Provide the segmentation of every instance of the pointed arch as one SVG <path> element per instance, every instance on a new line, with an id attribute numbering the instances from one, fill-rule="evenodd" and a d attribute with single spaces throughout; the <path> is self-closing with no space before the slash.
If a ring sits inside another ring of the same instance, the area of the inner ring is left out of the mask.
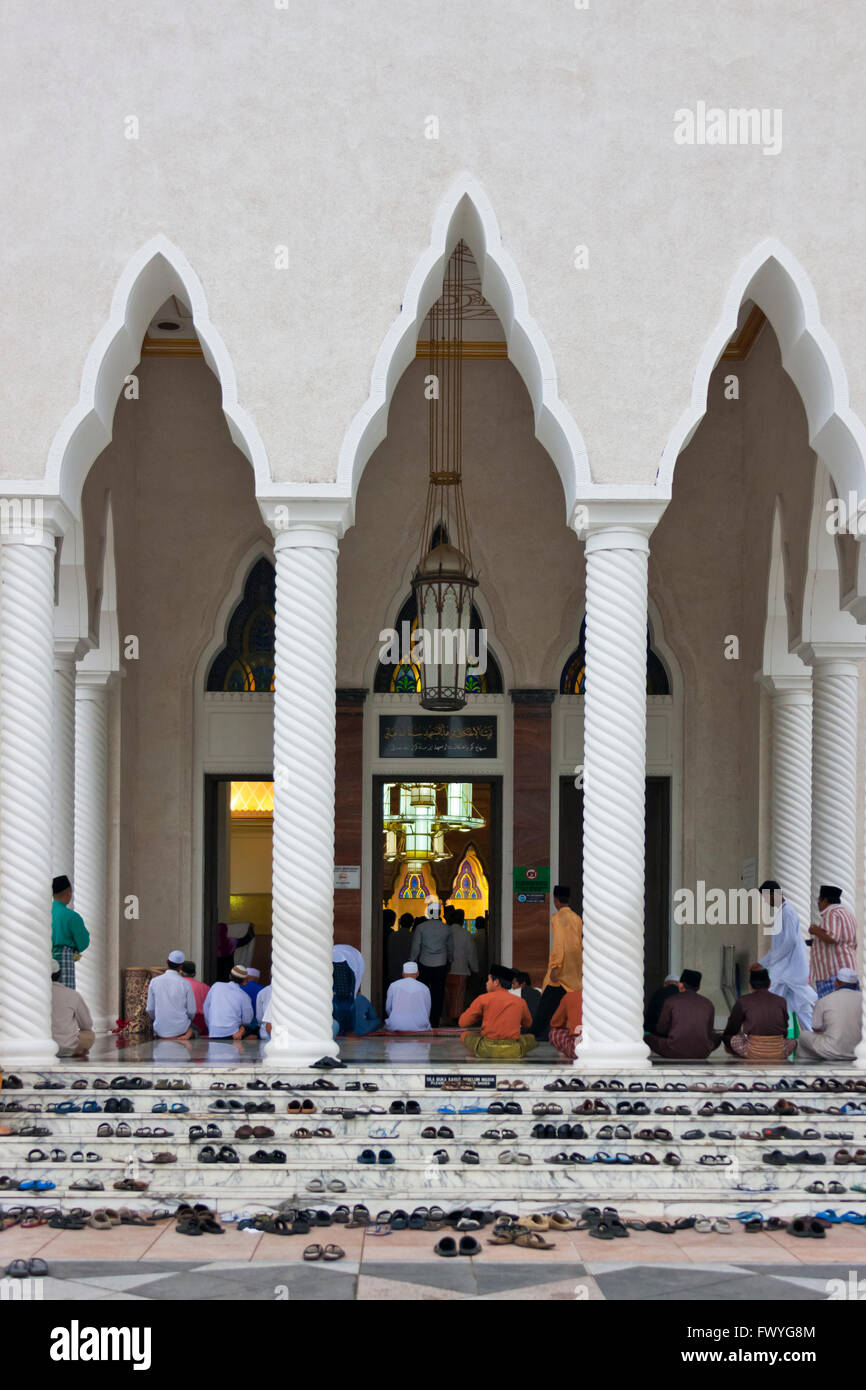
<path id="1" fill-rule="evenodd" d="M 658 469 L 657 487 L 671 487 L 677 459 L 693 435 L 706 411 L 710 378 L 735 330 L 743 301 L 750 300 L 757 304 L 768 317 L 779 343 L 783 366 L 798 390 L 805 410 L 811 448 L 823 459 L 841 490 L 854 489 L 860 497 L 866 494 L 866 427 L 850 406 L 848 382 L 838 350 L 821 322 L 816 293 L 803 267 L 778 239 L 770 237 L 762 241 L 738 267 L 725 299 L 723 312 L 699 359 L 693 383 L 690 402 L 668 438 Z"/>
<path id="2" fill-rule="evenodd" d="M 399 380 L 415 356 L 417 342 L 424 319 L 440 294 L 449 257 L 461 238 L 468 244 L 481 273 L 482 291 L 502 323 L 508 346 L 508 355 L 524 381 L 533 404 L 536 437 L 552 458 L 562 482 L 568 520 L 571 516 L 579 487 L 592 484 L 585 444 L 576 423 L 559 397 L 555 368 L 548 344 L 529 310 L 525 287 L 513 259 L 502 245 L 497 219 L 484 191 L 471 174 L 464 172 L 457 178 L 435 214 L 430 243 L 409 278 L 400 313 L 383 340 L 375 359 L 369 396 L 349 426 L 340 450 L 336 491 L 355 497 L 366 463 L 386 435 L 389 406 Z"/>
<path id="3" fill-rule="evenodd" d="M 211 321 L 202 285 L 186 258 L 162 233 L 148 241 L 128 262 L 115 288 L 109 319 L 90 347 L 83 370 L 78 402 L 67 415 L 51 442 L 44 484 L 46 492 L 60 495 L 74 516 L 80 515 L 81 490 L 91 464 L 112 439 L 114 409 L 126 379 L 140 361 L 142 340 L 151 317 L 165 300 L 174 293 L 189 304 L 206 362 L 221 383 L 222 407 L 233 441 L 253 466 L 257 492 L 266 490 L 272 479 L 264 445 L 251 418 L 238 402 L 235 371 L 224 342 Z"/>
<path id="4" fill-rule="evenodd" d="M 231 580 L 225 592 L 214 622 L 211 636 L 200 655 L 195 670 L 194 689 L 197 694 L 205 692 L 209 673 L 216 657 L 225 646 L 232 617 L 243 597 L 250 575 L 258 563 L 264 559 L 273 566 L 273 551 L 266 541 L 260 539 L 254 542 L 246 551 L 236 566 Z"/>

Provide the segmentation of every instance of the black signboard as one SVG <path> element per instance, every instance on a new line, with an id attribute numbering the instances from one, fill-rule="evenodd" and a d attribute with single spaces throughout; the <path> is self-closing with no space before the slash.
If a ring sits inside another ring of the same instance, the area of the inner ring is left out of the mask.
<path id="1" fill-rule="evenodd" d="M 425 1074 L 425 1089 L 443 1089 L 450 1090 L 458 1088 L 468 1090 L 472 1088 L 495 1089 L 497 1082 L 496 1074 L 482 1074 L 462 1071 L 458 1073 L 442 1074 Z M 464 1089 L 461 1083 L 467 1083 Z M 458 1083 L 456 1088 L 453 1083 Z"/>
<path id="2" fill-rule="evenodd" d="M 379 715 L 379 758 L 411 759 L 448 758 L 454 759 L 497 758 L 497 717 L 466 715 L 387 715 Z"/>

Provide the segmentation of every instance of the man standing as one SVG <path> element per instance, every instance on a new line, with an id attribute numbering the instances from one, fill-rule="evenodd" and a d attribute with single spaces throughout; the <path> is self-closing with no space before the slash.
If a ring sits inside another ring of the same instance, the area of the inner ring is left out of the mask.
<path id="1" fill-rule="evenodd" d="M 415 925 L 415 920 L 413 914 L 406 912 L 399 917 L 399 927 L 397 931 L 389 931 L 385 933 L 387 959 L 388 979 L 389 983 L 402 978 L 403 966 L 409 958 L 412 944 L 412 932 Z"/>
<path id="2" fill-rule="evenodd" d="M 818 996 L 809 983 L 809 962 L 807 948 L 801 932 L 798 914 L 792 904 L 783 897 L 778 881 L 766 880 L 759 890 L 774 911 L 770 950 L 758 962 L 769 972 L 771 992 L 783 998 L 790 1013 L 796 1014 L 803 1029 L 811 1029 L 813 1008 Z"/>
<path id="3" fill-rule="evenodd" d="M 72 884 L 66 875 L 60 875 L 52 880 L 52 956 L 60 965 L 60 982 L 71 989 L 75 990 L 75 960 L 89 946 L 90 938 L 82 917 L 68 906 L 72 897 Z"/>
<path id="4" fill-rule="evenodd" d="M 813 1011 L 813 1029 L 802 1033 L 797 1044 L 798 1058 L 808 1060 L 852 1060 L 861 1037 L 861 1013 L 862 1001 L 857 973 L 852 969 L 843 967 L 838 970 L 834 985 L 834 993 L 821 996 Z"/>
<path id="5" fill-rule="evenodd" d="M 566 991 L 577 991 L 582 989 L 582 920 L 570 907 L 570 886 L 555 885 L 553 892 L 555 912 L 550 920 L 553 938 L 547 973 L 543 982 L 541 998 L 534 1021 L 534 1035 L 537 1041 L 547 1040 L 550 1021 Z"/>
<path id="6" fill-rule="evenodd" d="M 447 1021 L 455 1021 L 464 1008 L 466 987 L 469 976 L 478 970 L 477 950 L 474 938 L 464 925 L 465 917 L 463 909 L 454 909 L 449 927 L 452 945 L 452 956 L 445 984 L 444 1014 Z"/>
<path id="7" fill-rule="evenodd" d="M 204 1014 L 210 1040 L 242 1040 L 247 1034 L 248 1026 L 253 1023 L 254 1014 L 252 1002 L 241 986 L 247 981 L 247 972 L 244 967 L 236 966 L 231 969 L 229 981 L 212 984 L 204 1005 Z"/>
<path id="8" fill-rule="evenodd" d="M 165 973 L 150 980 L 145 1008 L 146 1013 L 152 1019 L 155 1037 L 174 1040 L 184 1040 L 192 1036 L 192 1024 L 196 1011 L 196 999 L 190 984 L 180 973 L 185 957 L 180 950 L 169 952 Z"/>
<path id="9" fill-rule="evenodd" d="M 438 1028 L 442 1011 L 445 983 L 453 951 L 450 927 L 440 917 L 440 904 L 438 899 L 432 897 L 427 900 L 426 914 L 413 931 L 410 959 L 418 963 L 420 980 L 430 988 L 431 999 L 430 1023 L 433 1028 Z"/>
<path id="10" fill-rule="evenodd" d="M 788 1026 L 788 1011 L 785 998 L 771 991 L 769 971 L 759 966 L 751 969 L 749 979 L 751 993 L 736 1000 L 721 1038 L 727 1052 L 751 1060 L 782 1060 L 791 1055 L 796 1045 L 795 1040 L 787 1038 Z"/>
<path id="11" fill-rule="evenodd" d="M 671 995 L 662 1006 L 656 1033 L 647 1035 L 646 1041 L 654 1053 L 667 1058 L 704 1060 L 718 1047 L 719 1041 L 714 1032 L 715 1009 L 711 1001 L 698 993 L 702 977 L 700 971 L 684 970 L 680 978 L 684 990 Z"/>
<path id="12" fill-rule="evenodd" d="M 431 994 L 429 988 L 418 980 L 418 965 L 413 961 L 407 961 L 403 968 L 403 977 L 390 985 L 387 994 L 385 1028 L 390 1031 L 422 1032 L 430 1029 Z"/>
<path id="13" fill-rule="evenodd" d="M 810 969 L 810 978 L 819 999 L 833 992 L 838 969 L 856 970 L 856 946 L 857 936 L 856 921 L 850 910 L 841 904 L 841 888 L 829 885 L 822 885 L 819 890 L 818 903 L 821 923 L 810 925 L 810 934 L 812 938 Z"/>
<path id="14" fill-rule="evenodd" d="M 77 991 L 61 983 L 61 965 L 55 959 L 52 963 L 52 1036 L 58 1047 L 58 1056 L 84 1058 L 93 1044 L 95 1037 L 91 1015 L 83 998 Z"/>

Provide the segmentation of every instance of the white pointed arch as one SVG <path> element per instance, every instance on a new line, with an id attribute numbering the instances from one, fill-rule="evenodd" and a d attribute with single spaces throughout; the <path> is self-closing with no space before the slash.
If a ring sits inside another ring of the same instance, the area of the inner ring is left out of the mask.
<path id="1" fill-rule="evenodd" d="M 80 515 L 81 490 L 91 464 L 111 440 L 116 403 L 125 382 L 140 360 L 142 340 L 153 313 L 174 293 L 189 304 L 206 362 L 221 383 L 223 409 L 232 439 L 253 466 L 257 491 L 265 492 L 272 479 L 263 442 L 250 416 L 238 403 L 235 370 L 224 343 L 210 319 L 202 285 L 186 258 L 164 234 L 158 234 L 139 249 L 128 262 L 114 290 L 110 315 L 91 346 L 84 365 L 78 402 L 69 412 L 52 440 L 42 489 L 48 494 L 61 496 L 74 516 Z"/>
<path id="2" fill-rule="evenodd" d="M 737 326 L 740 309 L 745 300 L 752 300 L 766 314 L 778 339 L 783 366 L 798 390 L 805 409 L 811 448 L 823 459 L 841 491 L 851 489 L 866 497 L 866 428 L 850 406 L 848 382 L 838 350 L 822 324 L 815 291 L 803 267 L 777 238 L 764 239 L 738 267 L 725 299 L 723 312 L 699 359 L 693 382 L 690 402 L 671 433 L 659 463 L 657 486 L 671 487 L 677 458 L 688 444 L 706 411 L 710 378 Z"/>
<path id="3" fill-rule="evenodd" d="M 459 240 L 465 240 L 479 266 L 483 293 L 502 323 L 508 346 L 508 355 L 524 381 L 533 404 L 536 436 L 553 460 L 563 485 L 568 519 L 572 513 L 579 487 L 592 485 L 585 444 L 576 423 L 558 396 L 556 373 L 548 344 L 529 310 L 525 286 L 513 260 L 502 244 L 498 224 L 485 192 L 471 174 L 464 172 L 454 182 L 435 215 L 429 246 L 415 266 L 404 293 L 401 310 L 381 344 L 374 365 L 369 396 L 349 426 L 340 450 L 336 490 L 354 498 L 366 463 L 386 435 L 388 411 L 397 383 L 415 356 L 417 342 L 424 319 L 441 293 L 448 260 Z"/>
<path id="4" fill-rule="evenodd" d="M 196 664 L 194 689 L 197 694 L 205 691 L 209 670 L 214 659 L 226 645 L 229 624 L 236 608 L 243 598 L 245 588 L 252 569 L 263 558 L 274 564 L 273 545 L 263 538 L 255 541 L 244 553 L 237 564 L 217 612 L 210 636 Z M 267 695 L 271 692 L 258 692 Z"/>

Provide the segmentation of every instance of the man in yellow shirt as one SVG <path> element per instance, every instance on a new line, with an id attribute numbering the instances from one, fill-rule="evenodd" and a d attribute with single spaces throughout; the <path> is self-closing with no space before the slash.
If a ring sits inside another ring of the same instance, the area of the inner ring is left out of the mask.
<path id="1" fill-rule="evenodd" d="M 556 910 L 551 919 L 553 941 L 541 999 L 533 1023 L 533 1033 L 537 1041 L 547 1040 L 551 1019 L 567 991 L 580 991 L 582 987 L 582 920 L 570 907 L 570 886 L 556 885 L 552 891 Z"/>

